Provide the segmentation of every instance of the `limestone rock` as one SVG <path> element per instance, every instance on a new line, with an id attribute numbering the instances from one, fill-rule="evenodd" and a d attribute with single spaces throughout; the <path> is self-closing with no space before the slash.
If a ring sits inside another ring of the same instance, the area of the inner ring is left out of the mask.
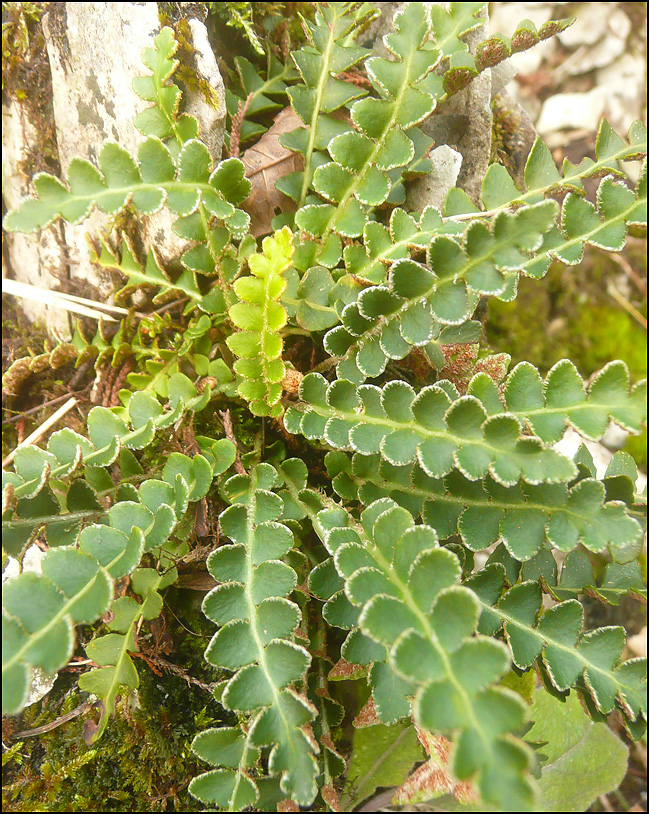
<path id="1" fill-rule="evenodd" d="M 151 46 L 160 26 L 157 3 L 53 3 L 43 20 L 43 25 L 52 80 L 51 87 L 42 89 L 43 93 L 51 93 L 59 162 L 64 175 L 70 159 L 76 155 L 95 161 L 105 140 L 115 140 L 134 155 L 143 137 L 133 124 L 136 115 L 148 106 L 132 89 L 132 77 L 148 73 L 142 62 L 142 49 Z M 49 250 L 54 240 L 37 236 L 9 235 L 7 241 L 7 272 L 22 281 L 54 289 L 63 278 L 75 293 L 107 299 L 113 288 L 110 279 L 91 264 L 86 234 L 96 235 L 109 225 L 109 217 L 95 212 L 81 225 L 58 224 L 49 229 L 63 238 L 59 252 Z M 216 161 L 220 160 L 225 128 L 225 91 L 204 23 L 195 17 L 188 22 L 193 65 L 187 66 L 197 74 L 197 86 L 185 89 L 186 111 L 198 117 L 202 136 Z M 19 155 L 30 147 L 31 131 L 21 123 L 22 111 L 15 104 L 6 111 L 6 118 L 13 122 L 10 131 L 3 134 L 3 145 L 14 151 L 6 166 L 3 156 L 3 178 L 13 179 L 9 190 L 2 190 L 7 208 L 13 207 L 27 190 L 25 179 L 19 184 Z M 171 217 L 164 211 L 144 220 L 139 236 L 144 246 L 155 242 L 163 260 L 171 264 L 183 250 L 184 242 L 171 233 Z M 49 329 L 63 334 L 68 319 L 46 313 L 42 314 Z M 26 311 L 32 319 L 38 313 L 31 305 Z M 200 87 L 210 90 L 205 95 Z"/>
<path id="2" fill-rule="evenodd" d="M 434 139 L 436 145 L 445 144 L 452 147 L 462 155 L 463 160 L 457 183 L 477 204 L 479 200 L 481 185 L 488 166 L 491 152 L 492 128 L 491 89 L 491 72 L 488 68 L 478 76 L 464 89 L 450 98 L 444 105 L 439 114 L 432 115 L 422 125 L 422 130 Z M 473 53 L 477 45 L 489 36 L 487 8 L 482 13 L 484 23 L 463 38 Z"/>
<path id="3" fill-rule="evenodd" d="M 433 163 L 433 171 L 427 176 L 414 180 L 408 184 L 406 203 L 407 208 L 415 212 L 421 212 L 427 206 L 432 205 L 442 211 L 445 198 L 452 187 L 456 186 L 458 177 L 461 170 L 463 158 L 459 152 L 446 145 L 442 145 L 431 152 L 430 157 Z"/>

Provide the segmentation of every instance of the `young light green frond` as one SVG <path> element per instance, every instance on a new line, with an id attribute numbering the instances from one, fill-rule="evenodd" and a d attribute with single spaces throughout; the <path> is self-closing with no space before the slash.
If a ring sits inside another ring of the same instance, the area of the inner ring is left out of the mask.
<path id="1" fill-rule="evenodd" d="M 220 516 L 221 529 L 231 542 L 216 549 L 208 558 L 208 569 L 219 585 L 205 597 L 203 612 L 219 626 L 204 655 L 210 663 L 234 672 L 222 693 L 222 704 L 232 711 L 253 716 L 245 732 L 234 732 L 226 737 L 219 729 L 198 735 L 193 744 L 195 753 L 219 769 L 193 779 L 190 789 L 200 800 L 232 810 L 240 810 L 252 804 L 258 795 L 255 783 L 244 771 L 257 762 L 258 749 L 271 746 L 268 766 L 270 775 L 279 775 L 282 791 L 301 806 L 311 805 L 317 793 L 316 776 L 318 771 L 313 744 L 302 729 L 315 715 L 316 709 L 294 687 L 302 681 L 311 659 L 309 653 L 294 641 L 294 632 L 301 618 L 298 606 L 286 598 L 295 588 L 297 575 L 282 559 L 294 546 L 293 536 L 287 526 L 277 521 L 283 513 L 283 500 L 270 490 L 279 483 L 273 466 L 260 463 L 249 475 L 236 475 L 225 483 L 223 492 L 230 505 Z"/>
<path id="2" fill-rule="evenodd" d="M 262 253 L 252 255 L 247 259 L 252 276 L 241 277 L 235 281 L 233 288 L 239 301 L 230 307 L 229 314 L 232 321 L 239 331 L 226 338 L 227 345 L 238 358 L 234 366 L 234 371 L 244 379 L 238 388 L 238 392 L 248 403 L 254 415 L 278 417 L 283 410 L 280 400 L 283 391 L 282 384 L 285 374 L 285 366 L 282 358 L 283 340 L 280 332 L 286 323 L 287 313 L 280 301 L 286 286 L 285 272 L 291 264 L 294 250 L 292 233 L 287 226 L 271 237 L 265 237 L 262 246 Z"/>

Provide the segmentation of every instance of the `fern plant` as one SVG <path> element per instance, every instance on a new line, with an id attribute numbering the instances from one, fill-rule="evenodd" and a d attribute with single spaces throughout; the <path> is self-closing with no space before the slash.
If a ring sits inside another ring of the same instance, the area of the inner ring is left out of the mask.
<path id="1" fill-rule="evenodd" d="M 196 120 L 181 111 L 173 30 L 164 27 L 143 59 L 150 72 L 133 85 L 150 106 L 135 123 L 144 136 L 136 160 L 116 144 L 106 143 L 97 163 L 73 159 L 65 182 L 43 173 L 34 178 L 34 194 L 4 217 L 7 231 L 35 231 L 60 218 L 77 224 L 93 209 L 149 215 L 165 205 L 175 217 L 173 230 L 192 244 L 181 256 L 181 272 L 164 270 L 153 245 L 142 259 L 126 236 L 101 236 L 95 262 L 126 278 L 122 302 L 140 288 L 157 304 L 182 296 L 182 323 L 151 313 L 135 330 L 127 319 L 115 338 L 77 334 L 65 352 L 103 368 L 135 357 L 116 406 L 90 409 L 85 435 L 67 428 L 50 435 L 45 448 L 22 446 L 3 478 L 3 546 L 18 559 L 37 537 L 49 547 L 41 574 L 22 573 L 8 583 L 3 597 L 3 710 L 16 715 L 26 703 L 33 668 L 54 674 L 73 656 L 76 625 L 95 626 L 85 654 L 93 663 L 78 687 L 99 697 L 103 708 L 91 739 L 101 737 L 121 695 L 137 687 L 137 633 L 161 612 L 164 592 L 196 549 L 190 506 L 208 502 L 218 510 L 218 533 L 206 563 L 214 585 L 201 606 L 216 630 L 204 654 L 218 681 L 215 696 L 231 715 L 231 725 L 196 733 L 192 748 L 212 769 L 192 779 L 188 789 L 200 801 L 223 810 L 341 810 L 337 793 L 346 787 L 342 707 L 329 683 L 342 677 L 367 682 L 371 696 L 362 718 L 365 724 L 415 723 L 423 744 L 441 743 L 448 786 L 490 810 L 535 810 L 543 761 L 525 739 L 530 715 L 524 677 L 538 671 L 545 691 L 561 698 L 576 692 L 596 722 L 616 709 L 632 738 L 644 733 L 646 675 L 642 659 L 621 660 L 626 634 L 621 626 L 584 630 L 583 595 L 616 604 L 625 596 L 641 597 L 642 496 L 634 494 L 635 465 L 626 453 L 616 453 L 605 476 L 598 480 L 584 446 L 572 461 L 553 448 L 570 425 L 589 440 L 601 437 L 610 421 L 638 434 L 646 420 L 645 383 L 631 385 L 626 364 L 613 361 L 586 383 L 568 359 L 556 364 L 544 378 L 525 361 L 508 373 L 509 356 L 485 357 L 463 385 L 441 377 L 450 348 L 479 343 L 483 329 L 476 312 L 481 298 L 514 299 L 519 274 L 542 279 L 552 260 L 575 265 L 589 243 L 611 252 L 623 247 L 627 232 L 646 226 L 646 166 L 633 190 L 618 163 L 645 158 L 647 133 L 636 122 L 625 141 L 603 121 L 594 158 L 558 171 L 546 146 L 538 139 L 527 161 L 524 190 L 518 190 L 504 168 L 493 164 L 484 179 L 480 209 L 459 188 L 451 191 L 442 212 L 430 206 L 416 217 L 401 209 L 408 180 L 428 171 L 430 141 L 417 126 L 481 71 L 569 25 L 557 20 L 539 30 L 524 20 L 511 38 L 490 37 L 471 55 L 463 38 L 479 24 L 480 3 L 450 3 L 450 9 L 407 3 L 384 41 L 388 57 L 374 56 L 355 39 L 374 13 L 368 4 L 331 3 L 318 6 L 304 45 L 284 68 L 271 59 L 264 80 L 245 59 L 237 67 L 250 106 L 239 114 L 261 116 L 286 94 L 302 124 L 283 137 L 284 147 L 303 156 L 303 169 L 277 181 L 298 210 L 279 214 L 274 232 L 257 247 L 241 206 L 252 187 L 238 158 L 215 161 L 201 141 Z M 191 436 L 194 452 L 170 452 L 165 434 L 207 419 L 217 407 L 250 410 L 235 432 L 228 410 L 222 410 L 223 431 Z M 160 471 L 143 466 L 144 450 L 162 453 Z M 595 204 L 586 199 L 582 181 L 598 180 Z M 250 122 L 245 139 L 264 131 Z"/>

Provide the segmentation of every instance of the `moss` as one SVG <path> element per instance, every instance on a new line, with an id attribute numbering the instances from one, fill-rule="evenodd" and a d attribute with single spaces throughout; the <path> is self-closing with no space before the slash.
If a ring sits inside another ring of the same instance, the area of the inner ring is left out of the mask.
<path id="1" fill-rule="evenodd" d="M 223 718 L 227 715 L 206 690 L 172 674 L 158 677 L 138 659 L 140 686 L 137 693 L 119 701 L 116 715 L 103 738 L 91 748 L 84 745 L 82 716 L 43 735 L 26 739 L 3 769 L 3 811 L 202 811 L 202 804 L 192 798 L 187 789 L 190 779 L 204 769 L 189 750 L 194 734 L 211 726 L 233 723 Z M 213 627 L 197 613 L 196 593 L 176 590 L 171 594 L 176 614 L 181 615 L 185 627 L 200 631 L 198 636 L 187 633 L 178 624 L 174 634 L 180 641 L 170 660 L 182 666 L 188 675 L 207 683 L 216 681 L 219 675 L 203 660 L 203 652 Z M 19 730 L 45 725 L 83 702 L 70 675 L 63 673 L 48 697 L 46 709 L 41 712 L 38 703 L 27 709 L 16 723 Z"/>

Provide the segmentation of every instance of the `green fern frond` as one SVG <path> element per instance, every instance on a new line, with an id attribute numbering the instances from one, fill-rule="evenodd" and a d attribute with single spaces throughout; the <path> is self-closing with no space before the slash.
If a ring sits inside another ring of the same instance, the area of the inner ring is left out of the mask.
<path id="1" fill-rule="evenodd" d="M 459 533 L 464 545 L 472 552 L 481 551 L 502 539 L 511 555 L 519 561 L 528 561 L 547 545 L 568 552 L 581 545 L 594 552 L 609 550 L 613 558 L 622 562 L 636 559 L 642 539 L 642 527 L 629 513 L 630 506 L 621 500 L 609 498 L 606 492 L 607 482 L 588 477 L 569 487 L 565 484 L 532 485 L 523 483 L 507 488 L 489 477 L 477 482 L 468 480 L 457 470 L 442 479 L 430 478 L 418 464 L 395 466 L 377 456 L 353 455 L 351 459 L 342 452 L 329 452 L 325 461 L 334 489 L 345 500 L 360 500 L 364 506 L 380 498 L 389 497 L 436 530 L 441 541 Z"/>
<path id="2" fill-rule="evenodd" d="M 185 514 L 189 502 L 201 500 L 211 485 L 215 470 L 201 454 L 192 459 L 177 453 L 169 457 L 161 480 L 150 479 L 128 493 L 130 498 L 117 500 L 105 514 L 104 523 L 91 524 L 80 530 L 81 518 L 52 513 L 42 521 L 63 524 L 68 531 L 69 544 L 50 549 L 42 560 L 42 574 L 25 572 L 8 581 L 3 590 L 3 635 L 6 647 L 3 653 L 3 711 L 14 714 L 21 710 L 26 702 L 33 667 L 53 675 L 67 663 L 74 651 L 74 625 L 93 623 L 111 607 L 115 580 L 134 572 L 144 553 L 162 547 Z M 67 428 L 53 435 L 46 451 L 31 447 L 22 448 L 29 454 L 16 457 L 16 473 L 7 473 L 4 485 L 4 517 L 13 507 L 13 499 L 21 490 L 42 496 L 46 479 L 56 473 L 61 477 L 63 466 L 69 475 L 85 457 L 86 467 L 92 462 L 98 467 L 97 454 L 92 458 L 93 444 Z M 91 648 L 99 664 L 105 664 L 103 671 L 91 672 L 84 681 L 112 707 L 116 691 L 121 684 L 131 684 L 134 668 L 126 651 L 133 645 L 128 634 L 125 640 L 103 639 Z M 122 602 L 115 626 L 117 631 L 132 609 L 125 631 L 130 630 L 137 617 L 155 612 L 156 600 L 147 596 L 150 587 L 155 592 L 169 582 L 156 574 L 153 582 L 144 574 L 134 582 L 143 586 L 144 605 L 125 611 L 126 603 Z M 114 415 L 107 410 L 96 414 L 90 435 L 96 445 L 98 433 L 115 433 L 115 425 L 107 422 L 107 414 Z M 132 396 L 132 420 L 139 425 L 151 407 L 152 398 Z M 8 549 L 18 556 L 29 538 L 29 532 L 19 545 Z M 19 518 L 26 515 L 18 499 L 16 510 Z M 145 427 L 151 425 L 151 417 L 146 417 Z M 86 470 L 88 479 L 97 480 Z M 21 502 L 33 503 L 38 497 Z M 100 732 L 107 724 L 104 717 Z M 109 464 L 105 456 L 101 465 Z"/>
<path id="3" fill-rule="evenodd" d="M 578 474 L 575 464 L 543 444 L 560 439 L 568 421 L 591 438 L 602 434 L 610 419 L 637 433 L 646 419 L 645 383 L 638 384 L 629 394 L 629 371 L 623 363 L 611 363 L 593 379 L 587 395 L 581 378 L 573 364 L 564 360 L 549 372 L 545 385 L 531 364 L 521 363 L 506 378 L 503 401 L 493 380 L 485 374 L 477 374 L 471 381 L 467 395 L 461 397 L 451 382 L 440 382 L 416 392 L 406 383 L 392 380 L 381 389 L 370 384 L 357 387 L 345 379 L 328 384 L 320 374 L 310 372 L 300 384 L 300 402 L 286 411 L 285 425 L 288 432 L 326 441 L 334 449 L 352 450 L 365 455 L 378 454 L 393 465 L 407 465 L 416 459 L 427 474 L 434 478 L 442 477 L 455 468 L 472 481 L 489 474 L 504 486 L 514 486 L 520 478 L 532 484 L 567 482 Z M 521 428 L 526 421 L 539 437 L 525 436 Z"/>
<path id="4" fill-rule="evenodd" d="M 531 756 L 524 744 L 509 735 L 524 723 L 525 709 L 520 697 L 494 685 L 508 668 L 508 659 L 501 643 L 475 633 L 480 608 L 471 591 L 460 585 L 461 567 L 456 555 L 438 545 L 436 532 L 428 526 L 416 526 L 409 513 L 387 498 L 372 503 L 362 514 L 360 525 L 344 512 L 326 509 L 317 516 L 325 531 L 324 542 L 335 563 L 334 575 L 325 563 L 312 572 L 309 585 L 315 595 L 327 599 L 322 613 L 329 624 L 346 629 L 359 629 L 365 638 L 365 645 L 357 641 L 342 650 L 347 660 L 353 660 L 354 650 L 364 649 L 363 659 L 372 661 L 369 679 L 378 716 L 385 724 L 412 715 L 420 726 L 451 737 L 455 744 L 450 767 L 457 779 L 476 777 L 484 801 L 503 810 L 531 810 L 535 792 L 527 774 Z"/>
<path id="5" fill-rule="evenodd" d="M 261 747 L 272 747 L 268 764 L 269 774 L 280 776 L 282 790 L 300 805 L 309 806 L 317 794 L 314 746 L 302 728 L 316 715 L 315 707 L 294 688 L 302 679 L 311 660 L 309 653 L 294 641 L 294 632 L 300 620 L 299 607 L 285 597 L 294 589 L 297 577 L 293 569 L 282 560 L 295 544 L 288 526 L 278 522 L 283 510 L 283 500 L 270 490 L 279 483 L 273 466 L 260 463 L 249 476 L 235 475 L 224 484 L 224 495 L 232 505 L 220 516 L 221 530 L 233 542 L 219 547 L 208 559 L 208 569 L 219 584 L 204 600 L 203 612 L 220 627 L 208 646 L 205 656 L 210 663 L 234 672 L 222 691 L 221 701 L 227 709 L 253 717 L 244 730 L 210 730 L 197 736 L 192 747 L 196 754 L 218 768 L 192 780 L 190 791 L 200 800 L 230 810 L 239 811 L 255 803 L 259 793 L 255 782 L 245 770 L 257 763 Z"/>
<path id="6" fill-rule="evenodd" d="M 535 580 L 523 581 L 508 589 L 503 565 L 494 563 L 466 581 L 481 602 L 480 631 L 490 636 L 503 628 L 514 662 L 521 670 L 529 669 L 538 658 L 552 687 L 562 693 L 577 685 L 597 713 L 608 714 L 616 707 L 631 724 L 642 718 L 646 722 L 646 659 L 633 659 L 620 663 L 626 633 L 622 627 L 608 627 L 582 633 L 584 611 L 580 602 L 571 598 L 543 612 L 541 585 Z"/>

